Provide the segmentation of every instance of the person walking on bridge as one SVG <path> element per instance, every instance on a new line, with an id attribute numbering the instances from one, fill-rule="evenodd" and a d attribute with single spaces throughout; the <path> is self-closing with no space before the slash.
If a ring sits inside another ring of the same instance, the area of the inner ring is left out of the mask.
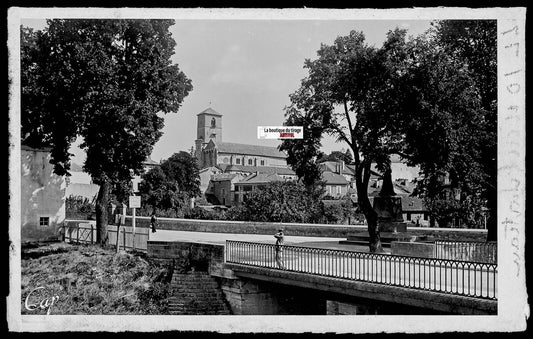
<path id="1" fill-rule="evenodd" d="M 283 261 L 283 247 L 284 239 L 283 230 L 279 228 L 278 233 L 277 232 L 274 236 L 276 239 L 275 247 L 276 255 L 275 259 L 277 264 L 280 269 L 285 269 L 285 267 Z"/>
<path id="2" fill-rule="evenodd" d="M 158 223 L 156 215 L 155 210 L 152 212 L 151 221 L 151 225 L 152 233 L 155 233 L 156 231 L 157 225 Z"/>

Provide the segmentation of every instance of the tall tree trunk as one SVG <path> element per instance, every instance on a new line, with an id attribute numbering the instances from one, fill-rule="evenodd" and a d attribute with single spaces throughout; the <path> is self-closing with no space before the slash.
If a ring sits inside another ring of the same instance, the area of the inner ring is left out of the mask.
<path id="1" fill-rule="evenodd" d="M 379 229 L 377 214 L 373 208 L 368 197 L 368 186 L 370 175 L 370 162 L 366 163 L 363 163 L 356 165 L 356 180 L 358 200 L 359 207 L 364 215 L 367 222 L 369 237 L 369 249 L 371 253 L 378 253 L 383 252 Z"/>
<path id="2" fill-rule="evenodd" d="M 100 186 L 96 202 L 95 211 L 96 209 L 96 219 L 97 239 L 97 243 L 104 247 L 107 244 L 108 240 L 107 228 L 108 222 L 108 216 L 107 209 L 109 202 L 110 183 L 106 178 L 100 182 Z"/>

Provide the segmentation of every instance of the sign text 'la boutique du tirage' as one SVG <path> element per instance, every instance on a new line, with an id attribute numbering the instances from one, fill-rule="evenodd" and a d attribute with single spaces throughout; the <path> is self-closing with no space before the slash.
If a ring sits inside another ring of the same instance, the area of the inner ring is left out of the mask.
<path id="1" fill-rule="evenodd" d="M 303 139 L 303 126 L 258 126 L 258 139 Z"/>

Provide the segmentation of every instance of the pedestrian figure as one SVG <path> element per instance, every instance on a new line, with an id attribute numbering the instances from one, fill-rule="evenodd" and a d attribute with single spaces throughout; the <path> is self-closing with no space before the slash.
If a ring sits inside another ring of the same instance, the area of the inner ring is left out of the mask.
<path id="1" fill-rule="evenodd" d="M 274 236 L 276 239 L 275 247 L 276 255 L 276 262 L 279 268 L 281 269 L 285 269 L 283 262 L 283 247 L 284 239 L 283 230 L 279 228 L 278 233 L 277 232 Z"/>
<path id="2" fill-rule="evenodd" d="M 152 214 L 151 219 L 151 223 L 152 233 L 155 233 L 156 232 L 157 220 L 155 213 L 155 210 Z"/>

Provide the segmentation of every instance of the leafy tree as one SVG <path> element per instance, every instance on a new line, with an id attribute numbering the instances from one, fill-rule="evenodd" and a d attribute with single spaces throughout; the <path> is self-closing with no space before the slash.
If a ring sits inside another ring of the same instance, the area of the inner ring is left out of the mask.
<path id="1" fill-rule="evenodd" d="M 479 106 L 474 86 L 466 68 L 433 44 L 424 37 L 406 41 L 406 31 L 397 29 L 388 33 L 385 43 L 380 49 L 366 45 L 363 33 L 352 31 L 349 36 L 338 37 L 332 46 L 323 44 L 318 52 L 318 60 L 305 60 L 305 66 L 309 71 L 309 76 L 302 80 L 301 87 L 291 97 L 291 104 L 286 110 L 287 119 L 298 117 L 307 117 L 322 126 L 321 132 L 329 134 L 346 143 L 354 154 L 355 176 L 359 208 L 366 218 L 370 237 L 369 244 L 371 253 L 382 251 L 377 215 L 368 199 L 368 187 L 372 163 L 376 163 L 378 170 L 390 176 L 390 154 L 401 154 L 413 163 L 420 163 L 422 159 L 433 159 L 424 163 L 426 169 L 438 169 L 441 164 L 449 167 L 451 157 L 455 156 L 458 149 L 468 149 L 473 143 L 464 132 L 473 129 L 477 122 L 475 113 Z M 288 140 L 284 144 L 286 148 L 301 147 L 297 141 Z M 449 138 L 459 133 L 462 138 Z M 425 140 L 423 145 L 413 140 Z M 474 119 L 468 120 L 474 114 Z"/>
<path id="2" fill-rule="evenodd" d="M 325 204 L 324 208 L 324 212 L 323 214 L 325 219 L 328 223 L 332 223 L 336 224 L 341 223 L 345 221 L 349 218 L 354 218 L 355 215 L 351 200 L 344 199 L 342 200 L 336 200 L 336 203 L 332 204 Z"/>
<path id="3" fill-rule="evenodd" d="M 481 118 L 476 128 L 481 131 L 478 163 L 474 168 L 481 173 L 477 174 L 481 185 L 479 200 L 485 201 L 490 213 L 487 222 L 488 233 L 487 240 L 496 240 L 497 236 L 497 24 L 496 20 L 445 20 L 433 23 L 436 43 L 448 53 L 457 58 L 459 62 L 466 64 L 479 92 L 482 110 L 480 110 Z"/>
<path id="4" fill-rule="evenodd" d="M 240 209 L 232 211 L 232 209 L 227 213 L 227 217 L 236 219 L 236 216 L 252 221 L 275 222 L 294 222 L 311 223 L 320 221 L 323 213 L 323 204 L 320 199 L 323 193 L 323 189 L 319 187 L 310 191 L 303 183 L 290 182 L 273 182 L 266 185 L 251 193 Z"/>
<path id="5" fill-rule="evenodd" d="M 323 163 L 321 162 L 331 161 L 335 162 L 339 161 L 343 161 L 347 164 L 351 164 L 353 161 L 353 157 L 349 149 L 348 148 L 345 152 L 344 150 L 338 151 L 333 151 L 328 155 L 326 155 L 322 153 L 323 155 L 317 159 L 317 163 Z"/>
<path id="6" fill-rule="evenodd" d="M 318 112 L 308 110 L 302 113 L 293 107 L 287 107 L 285 126 L 302 126 L 305 134 L 303 139 L 285 139 L 279 147 L 279 150 L 287 152 L 287 164 L 291 166 L 300 180 L 301 180 L 310 192 L 316 187 L 316 183 L 321 179 L 321 172 L 318 166 L 318 160 L 324 156 L 324 153 L 320 151 L 323 128 L 323 124 L 328 122 L 322 120 Z M 296 93 L 291 96 L 296 96 Z"/>
<path id="7" fill-rule="evenodd" d="M 201 194 L 199 187 L 200 186 L 199 171 L 195 158 L 188 153 L 182 151 L 173 155 L 168 159 L 162 162 L 160 166 L 155 167 L 143 175 L 139 188 L 143 201 L 154 209 L 164 210 L 169 209 L 173 209 L 177 212 L 185 213 L 183 209 L 187 209 L 190 199 Z"/>
<path id="8" fill-rule="evenodd" d="M 100 187 L 96 204 L 98 243 L 107 243 L 107 207 L 111 188 L 117 184 L 123 184 L 131 179 L 130 169 L 135 174 L 142 173 L 142 163 L 151 152 L 153 145 L 161 138 L 164 120 L 157 113 L 177 112 L 183 100 L 192 89 L 191 82 L 170 59 L 176 44 L 169 31 L 173 20 L 122 20 L 78 19 L 74 20 L 47 20 L 48 26 L 41 33 L 22 28 L 21 68 L 22 72 L 22 142 L 34 145 L 50 145 L 54 172 L 59 175 L 69 175 L 71 153 L 67 151 L 78 135 L 85 141 L 80 145 L 87 153 L 84 169 Z"/>
<path id="9" fill-rule="evenodd" d="M 201 196 L 201 192 L 199 188 L 200 184 L 199 169 L 196 158 L 187 152 L 182 151 L 174 154 L 168 159 L 161 163 L 161 168 L 167 177 L 176 182 L 177 186 L 180 191 L 186 192 L 191 197 Z"/>

